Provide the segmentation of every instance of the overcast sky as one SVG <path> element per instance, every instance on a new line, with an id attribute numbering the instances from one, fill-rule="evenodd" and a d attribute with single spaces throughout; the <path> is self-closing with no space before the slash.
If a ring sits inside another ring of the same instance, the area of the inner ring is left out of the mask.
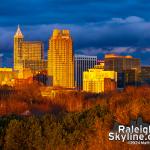
<path id="1" fill-rule="evenodd" d="M 132 55 L 136 57 L 141 58 L 142 64 L 146 65 L 150 65 L 149 57 L 150 57 L 150 0 L 0 0 L 0 51 L 3 55 L 4 66 L 11 66 L 13 55 L 13 36 L 16 31 L 17 25 L 20 24 L 22 32 L 25 36 L 25 40 L 40 40 L 44 42 L 45 46 L 45 57 L 47 54 L 47 50 L 48 40 L 51 35 L 54 28 L 66 29 L 70 29 L 74 42 L 74 49 L 75 53 L 87 54 L 90 55 L 98 55 L 101 60 L 106 53 L 115 53 L 123 55 Z"/>

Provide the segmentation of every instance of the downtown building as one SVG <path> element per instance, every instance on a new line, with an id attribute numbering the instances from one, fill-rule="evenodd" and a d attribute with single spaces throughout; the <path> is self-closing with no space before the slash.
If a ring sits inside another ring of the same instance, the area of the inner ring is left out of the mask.
<path id="1" fill-rule="evenodd" d="M 82 90 L 83 88 L 83 73 L 84 71 L 88 71 L 88 69 L 93 68 L 97 63 L 97 56 L 92 56 L 80 55 L 76 54 L 75 57 L 75 85 L 78 90 Z"/>
<path id="2" fill-rule="evenodd" d="M 117 72 L 113 71 L 104 71 L 104 62 L 102 65 L 102 63 L 99 65 L 94 66 L 94 68 L 90 69 L 89 70 L 84 72 L 83 75 L 83 91 L 94 93 L 101 93 L 108 92 L 116 90 L 117 86 Z"/>
<path id="3" fill-rule="evenodd" d="M 48 59 L 48 71 L 49 85 L 55 87 L 70 88 L 74 88 L 74 59 L 73 46 L 73 42 L 69 30 L 61 30 L 55 29 L 50 39 L 49 40 Z"/>
<path id="4" fill-rule="evenodd" d="M 21 31 L 19 25 L 16 34 L 14 36 L 14 70 L 19 70 L 29 68 L 35 74 L 37 72 L 42 71 L 47 69 L 47 62 L 48 61 L 44 60 L 44 46 L 42 42 L 38 41 L 24 41 L 24 36 Z"/>
<path id="5" fill-rule="evenodd" d="M 25 85 L 29 86 L 28 85 L 33 82 L 33 74 L 31 70 L 30 69 L 16 70 L 12 69 L 14 68 L 0 68 L 0 85 L 3 85 L 1 86 L 5 85 L 9 86 L 14 87 L 14 86 L 18 88 L 24 87 Z"/>
<path id="6" fill-rule="evenodd" d="M 113 71 L 117 72 L 117 84 L 118 88 L 123 88 L 127 86 L 136 86 L 140 85 L 141 80 L 140 76 L 141 72 L 141 64 L 140 59 L 136 58 L 134 58 L 131 56 L 123 56 L 112 54 L 107 54 L 106 53 L 104 62 L 105 66 L 104 67 L 105 71 Z"/>
<path id="7" fill-rule="evenodd" d="M 142 66 L 141 69 L 141 84 L 144 85 L 150 85 L 150 66 Z"/>

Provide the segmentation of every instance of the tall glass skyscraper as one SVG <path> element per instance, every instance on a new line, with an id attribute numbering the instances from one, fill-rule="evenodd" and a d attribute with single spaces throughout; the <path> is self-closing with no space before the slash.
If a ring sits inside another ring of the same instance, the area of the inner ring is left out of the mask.
<path id="1" fill-rule="evenodd" d="M 84 71 L 88 71 L 88 69 L 93 68 L 97 63 L 97 56 L 93 56 L 79 55 L 76 54 L 75 57 L 75 80 L 76 86 L 78 90 L 82 90 L 83 88 L 83 73 Z"/>

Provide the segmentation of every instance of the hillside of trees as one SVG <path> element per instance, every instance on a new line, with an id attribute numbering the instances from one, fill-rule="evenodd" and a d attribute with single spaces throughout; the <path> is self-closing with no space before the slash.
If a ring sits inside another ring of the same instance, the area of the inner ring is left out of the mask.
<path id="1" fill-rule="evenodd" d="M 108 136 L 109 132 L 113 127 L 116 122 L 120 124 L 129 125 L 131 120 L 137 120 L 138 117 L 142 117 L 144 122 L 150 123 L 150 87 L 147 86 L 143 87 L 129 87 L 122 91 L 118 91 L 104 94 L 95 94 L 80 92 L 73 92 L 69 94 L 65 94 L 57 96 L 53 99 L 44 98 L 41 96 L 37 85 L 32 85 L 14 94 L 7 94 L 10 92 L 16 92 L 8 87 L 0 87 L 0 149 L 9 150 L 69 150 L 121 150 L 130 150 L 128 149 L 137 150 L 150 150 L 150 145 L 130 145 L 126 143 L 113 141 L 109 141 Z M 23 115 L 23 113 L 28 110 L 30 111 L 30 115 Z"/>

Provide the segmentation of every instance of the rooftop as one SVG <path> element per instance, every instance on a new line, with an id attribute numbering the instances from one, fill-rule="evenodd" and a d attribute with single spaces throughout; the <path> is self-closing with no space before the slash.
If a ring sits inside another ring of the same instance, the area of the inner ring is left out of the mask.
<path id="1" fill-rule="evenodd" d="M 15 37 L 18 37 L 23 38 L 24 37 L 22 33 L 19 25 L 18 26 L 16 34 L 15 32 Z"/>

